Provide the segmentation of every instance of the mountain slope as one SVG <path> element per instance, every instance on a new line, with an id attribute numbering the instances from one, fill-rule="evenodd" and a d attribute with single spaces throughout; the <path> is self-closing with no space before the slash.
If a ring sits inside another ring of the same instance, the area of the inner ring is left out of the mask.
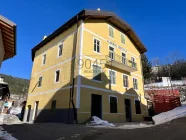
<path id="1" fill-rule="evenodd" d="M 25 95 L 28 91 L 29 84 L 29 80 L 28 79 L 24 79 L 10 76 L 11 75 L 0 74 L 0 75 L 4 80 L 4 82 L 8 83 L 10 92 L 12 94 L 16 94 L 18 95 L 23 94 Z"/>

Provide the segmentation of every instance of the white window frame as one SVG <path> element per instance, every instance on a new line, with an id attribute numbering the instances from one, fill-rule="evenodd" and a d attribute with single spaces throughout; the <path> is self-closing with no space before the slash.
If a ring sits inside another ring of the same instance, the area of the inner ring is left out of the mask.
<path id="1" fill-rule="evenodd" d="M 123 52 L 125 55 L 125 65 L 127 65 L 127 53 L 123 51 L 121 53 L 121 57 Z M 122 56 L 122 60 L 123 62 L 123 58 Z M 123 63 L 122 62 L 122 64 L 123 64 Z"/>
<path id="2" fill-rule="evenodd" d="M 63 56 L 62 55 L 62 53 L 59 57 L 59 51 L 60 51 L 59 46 L 62 45 L 62 52 L 63 54 L 63 49 L 64 45 L 63 47 L 64 43 L 62 43 L 64 42 L 60 43 L 56 46 L 58 46 L 58 52 L 57 56 L 58 58 Z"/>
<path id="3" fill-rule="evenodd" d="M 117 99 L 117 104 L 118 102 L 118 97 L 114 95 L 109 95 L 109 104 L 110 102 L 110 97 L 116 97 Z"/>
<path id="4" fill-rule="evenodd" d="M 101 40 L 95 37 L 93 37 L 93 52 L 100 54 L 101 54 Z M 94 49 L 94 40 L 95 40 L 99 41 L 100 45 L 99 43 L 99 52 L 97 52 L 97 45 L 96 48 L 96 52 Z"/>
<path id="5" fill-rule="evenodd" d="M 111 34 L 108 34 L 109 37 L 113 39 L 114 39 L 114 33 L 115 35 L 114 31 L 114 27 L 113 27 L 110 25 L 108 25 L 108 31 L 110 28 L 110 26 L 113 30 L 113 37 L 109 35 Z"/>
<path id="6" fill-rule="evenodd" d="M 61 70 L 59 69 L 55 71 L 54 75 L 55 79 L 54 77 L 54 83 L 59 83 L 60 82 L 60 78 Z M 59 71 L 59 81 L 56 81 L 56 72 Z"/>
<path id="7" fill-rule="evenodd" d="M 131 61 L 135 63 L 136 63 L 136 61 L 135 57 L 131 56 Z M 132 61 L 132 57 L 133 59 L 135 61 Z M 133 65 L 132 66 L 133 68 Z M 137 66 L 136 67 L 137 69 Z M 135 68 L 135 67 L 134 66 L 134 68 Z"/>
<path id="8" fill-rule="evenodd" d="M 111 85 L 117 86 L 116 85 L 117 81 L 116 83 L 117 72 L 114 70 L 108 69 L 109 80 L 112 80 L 110 78 L 110 71 L 116 72 L 115 73 L 115 84 L 111 83 L 111 81 L 110 81 Z"/>
<path id="9" fill-rule="evenodd" d="M 115 47 L 114 47 L 111 45 L 108 46 L 109 52 L 110 54 L 110 47 L 114 49 L 113 50 L 114 55 L 113 56 L 114 58 L 113 59 L 109 57 L 112 61 L 113 60 L 115 59 L 115 55 L 114 57 L 115 54 Z"/>
<path id="10" fill-rule="evenodd" d="M 39 76 L 38 81 L 38 87 L 37 85 L 38 88 L 42 87 L 43 76 Z M 39 85 L 39 79 L 42 78 L 41 85 L 40 87 Z"/>
<path id="11" fill-rule="evenodd" d="M 93 71 L 93 66 L 96 66 L 100 67 L 101 69 L 101 74 L 102 72 L 102 70 L 101 65 L 97 64 L 97 66 L 96 64 L 92 64 L 91 67 Z M 102 75 L 101 76 L 101 81 L 93 79 L 93 78 L 90 80 L 97 82 L 102 83 Z"/>
<path id="12" fill-rule="evenodd" d="M 139 84 L 138 79 L 135 77 L 133 77 L 132 80 L 134 90 L 138 91 L 139 87 Z M 134 79 L 136 79 L 137 81 L 137 89 L 134 88 Z"/>
<path id="13" fill-rule="evenodd" d="M 129 75 L 125 74 L 122 74 L 122 79 L 124 83 L 124 81 L 123 76 L 127 76 L 128 78 L 128 87 L 125 87 L 123 83 L 123 87 L 125 88 L 129 88 Z"/>
<path id="14" fill-rule="evenodd" d="M 42 66 L 46 64 L 46 58 L 47 56 L 45 52 L 42 56 Z M 45 64 L 44 61 L 44 55 L 45 57 Z"/>
<path id="15" fill-rule="evenodd" d="M 121 44 L 125 45 L 126 43 L 126 39 L 125 34 L 121 33 L 120 38 L 120 40 L 122 35 L 124 36 L 125 44 L 124 42 L 123 44 L 121 39 Z"/>
<path id="16" fill-rule="evenodd" d="M 36 108 L 36 100 L 34 103 L 33 115 L 32 116 L 32 121 L 34 121 Z"/>

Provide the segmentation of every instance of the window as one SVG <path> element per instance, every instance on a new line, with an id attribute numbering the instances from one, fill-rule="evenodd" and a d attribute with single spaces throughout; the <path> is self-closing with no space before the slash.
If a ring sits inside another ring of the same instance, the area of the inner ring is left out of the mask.
<path id="1" fill-rule="evenodd" d="M 109 58 L 114 59 L 114 48 L 110 46 L 109 47 Z"/>
<path id="2" fill-rule="evenodd" d="M 136 114 L 141 114 L 141 112 L 140 101 L 139 100 L 135 100 L 135 104 Z"/>
<path id="3" fill-rule="evenodd" d="M 42 64 L 43 66 L 46 62 L 46 54 L 44 54 L 42 60 Z"/>
<path id="4" fill-rule="evenodd" d="M 110 96 L 110 113 L 117 113 L 117 97 Z"/>
<path id="5" fill-rule="evenodd" d="M 58 57 L 62 56 L 63 44 L 62 44 L 58 46 Z"/>
<path id="6" fill-rule="evenodd" d="M 99 81 L 101 81 L 101 67 L 96 65 L 93 65 L 93 79 Z"/>
<path id="7" fill-rule="evenodd" d="M 41 87 L 42 83 L 42 77 L 39 77 L 38 86 L 39 87 Z"/>
<path id="8" fill-rule="evenodd" d="M 135 90 L 138 90 L 138 82 L 136 78 L 133 78 L 133 86 Z"/>
<path id="9" fill-rule="evenodd" d="M 123 85 L 124 87 L 128 87 L 128 76 L 124 75 L 123 76 Z"/>
<path id="10" fill-rule="evenodd" d="M 60 70 L 57 70 L 55 73 L 55 82 L 59 82 L 60 74 Z"/>
<path id="11" fill-rule="evenodd" d="M 54 110 L 56 109 L 56 100 L 52 100 L 51 109 Z"/>
<path id="12" fill-rule="evenodd" d="M 109 26 L 109 35 L 110 37 L 114 38 L 114 31 L 113 27 Z"/>
<path id="13" fill-rule="evenodd" d="M 110 79 L 111 84 L 116 84 L 116 72 L 115 71 L 111 71 L 110 69 L 109 73 Z"/>
<path id="14" fill-rule="evenodd" d="M 134 68 L 136 68 L 135 58 L 133 57 L 131 57 L 131 61 L 133 69 Z"/>
<path id="15" fill-rule="evenodd" d="M 96 39 L 94 39 L 94 51 L 100 53 L 100 41 Z"/>
<path id="16" fill-rule="evenodd" d="M 122 53 L 122 63 L 125 64 L 126 64 L 126 54 L 124 53 Z"/>
<path id="17" fill-rule="evenodd" d="M 125 38 L 124 34 L 121 34 L 121 43 L 124 44 L 125 44 Z"/>

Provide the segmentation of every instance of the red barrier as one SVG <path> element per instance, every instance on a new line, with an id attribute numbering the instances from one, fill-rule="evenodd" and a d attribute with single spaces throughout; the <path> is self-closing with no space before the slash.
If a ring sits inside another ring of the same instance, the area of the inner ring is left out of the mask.
<path id="1" fill-rule="evenodd" d="M 156 95 L 155 94 L 153 103 L 154 105 L 154 109 L 156 113 L 157 114 L 171 110 L 179 106 L 181 106 L 180 98 L 175 96 L 170 96 L 160 95 Z"/>
<path id="2" fill-rule="evenodd" d="M 179 106 L 181 106 L 180 98 L 179 94 L 179 90 L 177 89 L 155 89 L 151 90 L 147 90 L 146 93 L 151 99 L 152 100 L 155 113 L 157 114 L 171 110 Z"/>

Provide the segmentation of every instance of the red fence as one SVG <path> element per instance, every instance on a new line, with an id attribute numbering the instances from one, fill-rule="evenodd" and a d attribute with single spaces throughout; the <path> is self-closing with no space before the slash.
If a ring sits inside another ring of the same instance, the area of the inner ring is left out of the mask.
<path id="1" fill-rule="evenodd" d="M 152 100 L 154 110 L 156 114 L 157 114 L 171 110 L 179 106 L 181 106 L 180 98 L 179 94 L 179 90 L 177 89 L 169 90 L 171 89 L 159 89 L 155 90 L 147 90 L 146 93 L 150 98 L 151 102 Z"/>
<path id="2" fill-rule="evenodd" d="M 171 96 L 159 95 L 155 95 L 154 97 L 153 106 L 154 104 L 154 109 L 156 113 L 157 114 L 171 110 L 179 106 L 181 106 L 180 98 L 175 96 Z"/>

